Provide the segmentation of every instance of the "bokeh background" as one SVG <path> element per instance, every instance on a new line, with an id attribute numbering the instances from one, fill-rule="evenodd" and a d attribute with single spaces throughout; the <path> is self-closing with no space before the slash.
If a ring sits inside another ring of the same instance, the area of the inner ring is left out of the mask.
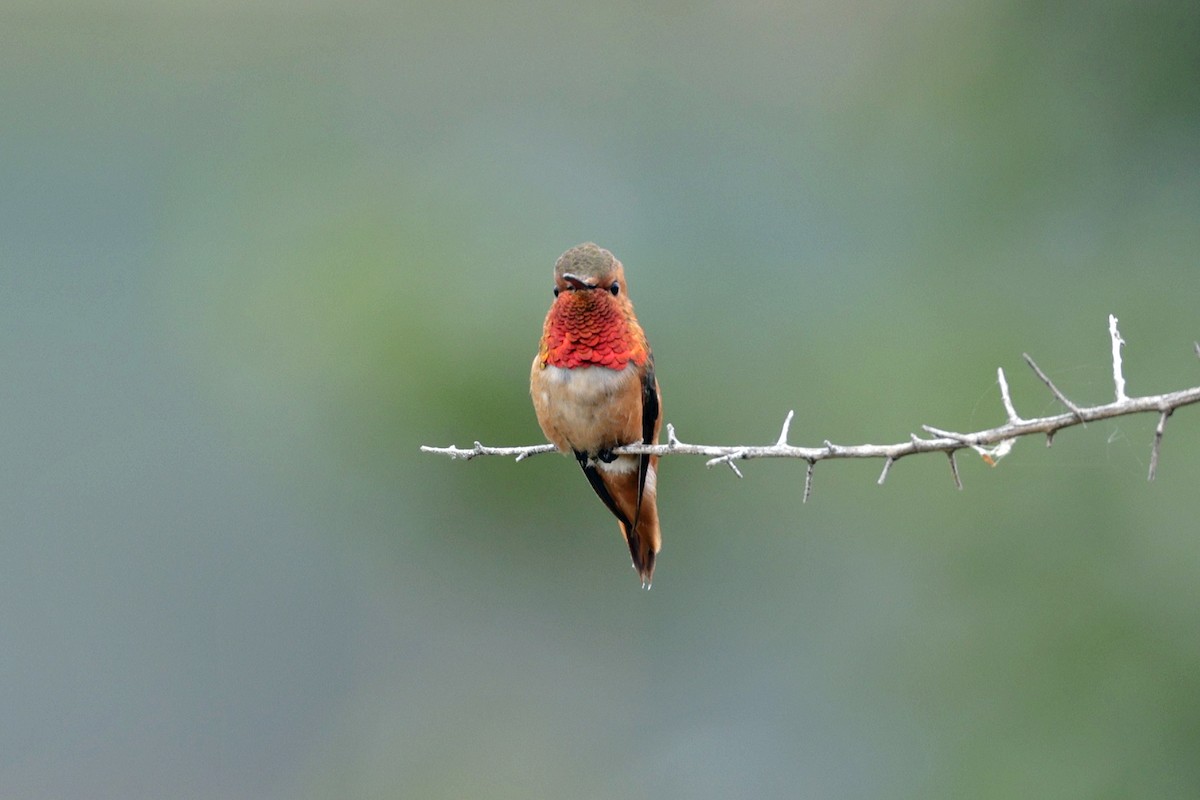
<path id="1" fill-rule="evenodd" d="M 1112 398 L 1107 314 L 1120 316 L 1131 394 L 1159 393 L 1200 382 L 1192 343 L 1200 337 L 1200 5 L 1184 2 L 553 3 L 16 1 L 0 12 L 0 789 L 4 798 L 1031 798 L 1195 797 L 1200 790 L 1200 408 L 1171 418 L 1157 482 L 1146 483 L 1153 415 L 1099 423 L 1019 445 L 996 469 L 963 453 L 961 493 L 940 456 L 901 460 L 879 488 L 879 462 L 821 464 L 810 503 L 802 504 L 803 463 L 749 462 L 743 480 L 688 456 L 663 460 L 659 489 L 666 543 L 652 592 L 640 591 L 614 524 L 569 459 L 451 461 L 417 452 L 420 444 L 540 442 L 526 387 L 557 255 L 579 241 L 596 240 L 624 260 L 638 312 L 655 348 L 668 419 L 686 442 L 769 443 L 794 407 L 793 443 L 901 441 L 923 423 L 964 430 L 1002 422 L 995 368 L 1006 367 L 1018 409 L 1028 417 L 1060 410 L 1019 359 L 1028 351 L 1079 404 Z"/>

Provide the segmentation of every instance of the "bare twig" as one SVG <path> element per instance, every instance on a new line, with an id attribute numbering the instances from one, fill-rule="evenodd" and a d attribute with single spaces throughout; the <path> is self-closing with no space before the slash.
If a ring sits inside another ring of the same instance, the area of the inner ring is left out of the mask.
<path id="1" fill-rule="evenodd" d="M 472 448 L 465 449 L 452 446 L 444 447 L 421 446 L 421 452 L 440 454 L 448 456 L 452 459 L 470 460 L 478 456 L 486 455 L 509 456 L 515 457 L 515 461 L 520 461 L 528 457 L 544 453 L 554 452 L 557 448 L 552 444 L 546 444 L 527 446 L 494 447 L 483 445 L 477 440 Z"/>
<path id="2" fill-rule="evenodd" d="M 711 467 L 717 464 L 723 463 L 727 464 L 734 473 L 740 478 L 744 477 L 739 468 L 734 464 L 734 460 L 743 457 L 743 450 L 737 450 L 719 457 L 714 458 L 707 462 L 706 466 Z"/>
<path id="3" fill-rule="evenodd" d="M 1033 435 L 1046 435 L 1048 447 L 1059 430 L 1099 420 L 1150 412 L 1159 414 L 1151 456 L 1149 479 L 1155 477 L 1166 419 L 1178 408 L 1200 402 L 1200 386 L 1163 394 L 1124 398 L 1123 382 L 1118 381 L 1118 400 L 1102 405 L 1081 407 L 1068 400 L 1026 353 L 1024 359 L 1069 412 L 1030 419 L 1023 419 L 1016 413 L 1003 371 L 998 371 L 1001 397 L 1008 421 L 996 427 L 964 434 L 929 426 L 922 427 L 933 438 L 923 438 L 911 433 L 908 440 L 892 444 L 836 445 L 826 439 L 820 447 L 793 446 L 786 442 L 795 412 L 788 412 L 775 443 L 761 446 L 688 444 L 679 440 L 673 425 L 668 424 L 666 444 L 636 444 L 613 449 L 616 454 L 695 455 L 707 457 L 707 467 L 726 463 L 740 478 L 743 474 L 734 462 L 764 458 L 793 458 L 807 461 L 804 500 L 811 494 L 815 464 L 822 460 L 883 458 L 884 466 L 877 483 L 882 485 L 896 461 L 905 456 L 929 452 L 945 452 L 950 459 L 955 486 L 962 487 L 954 452 L 968 447 L 979 454 L 987 464 L 994 465 L 1009 452 L 1018 438 Z M 466 460 L 483 455 L 510 456 L 520 460 L 529 456 L 555 451 L 552 444 L 510 447 L 487 447 L 476 441 L 473 448 L 421 446 L 422 451 Z M 1121 375 L 1120 365 L 1114 363 L 1114 379 Z M 1119 346 L 1114 344 L 1114 359 L 1119 358 Z M 1116 330 L 1114 318 L 1110 323 L 1110 333 Z M 1120 333 L 1113 333 L 1116 342 Z"/>
<path id="4" fill-rule="evenodd" d="M 1036 374 L 1051 391 L 1058 400 L 1065 406 L 1073 412 L 1080 422 L 1084 422 L 1080 409 L 1059 390 L 1050 379 L 1038 366 L 1027 353 L 1023 353 L 1023 358 Z"/>

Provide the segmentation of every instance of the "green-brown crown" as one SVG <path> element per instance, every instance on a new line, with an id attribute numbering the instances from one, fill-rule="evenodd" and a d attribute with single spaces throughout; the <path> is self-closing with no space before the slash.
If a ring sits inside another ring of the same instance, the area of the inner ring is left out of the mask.
<path id="1" fill-rule="evenodd" d="M 588 242 L 569 249 L 558 259 L 555 269 L 555 281 L 561 280 L 564 274 L 570 274 L 582 279 L 587 279 L 593 282 L 600 282 L 611 275 L 620 265 L 611 252 L 592 243 Z"/>

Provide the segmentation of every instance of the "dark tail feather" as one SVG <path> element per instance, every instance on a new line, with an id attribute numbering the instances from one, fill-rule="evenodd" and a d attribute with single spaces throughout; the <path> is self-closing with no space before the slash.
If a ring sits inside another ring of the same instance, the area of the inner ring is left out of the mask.
<path id="1" fill-rule="evenodd" d="M 622 523 L 621 527 L 628 544 L 631 555 L 632 565 L 639 575 L 644 589 L 649 589 L 652 581 L 656 558 L 656 553 L 652 547 L 644 547 L 638 530 L 632 530 Z"/>
<path id="2" fill-rule="evenodd" d="M 644 588 L 649 588 L 653 574 L 658 546 L 657 527 L 657 512 L 653 497 L 642 498 L 646 474 L 622 476 L 622 480 L 628 481 L 628 486 L 617 483 L 610 487 L 598 469 L 590 463 L 586 454 L 576 453 L 577 459 L 592 488 L 619 522 L 619 528 L 629 547 L 633 566 L 640 576 Z M 631 516 L 637 519 L 635 523 L 630 521 Z"/>

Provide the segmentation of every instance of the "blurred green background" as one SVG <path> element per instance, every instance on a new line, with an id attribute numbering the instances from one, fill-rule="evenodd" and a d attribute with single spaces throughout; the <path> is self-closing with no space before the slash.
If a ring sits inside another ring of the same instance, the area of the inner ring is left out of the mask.
<path id="1" fill-rule="evenodd" d="M 7 798 L 1012 798 L 1196 797 L 1200 790 L 1200 409 L 1183 409 L 1170 420 L 1157 482 L 1145 482 L 1154 417 L 1124 418 L 1021 443 L 997 469 L 962 454 L 963 492 L 955 492 L 943 457 L 904 459 L 878 488 L 879 462 L 821 464 L 810 503 L 800 504 L 803 463 L 749 462 L 744 481 L 687 456 L 664 459 L 659 487 L 665 542 L 653 591 L 641 592 L 613 522 L 569 459 L 451 461 L 418 453 L 419 444 L 541 442 L 526 387 L 558 254 L 587 239 L 616 252 L 656 354 L 667 416 L 686 442 L 769 443 L 794 407 L 793 443 L 901 441 L 923 423 L 964 430 L 1001 422 L 995 367 L 1006 367 L 1018 410 L 1030 417 L 1060 409 L 1019 359 L 1027 350 L 1079 404 L 1112 399 L 1107 314 L 1120 316 L 1132 395 L 1195 386 L 1200 237 L 1200 5 L 1186 2 L 646 3 L 17 2 L 0 11 L 0 525 L 0 794 Z"/>

